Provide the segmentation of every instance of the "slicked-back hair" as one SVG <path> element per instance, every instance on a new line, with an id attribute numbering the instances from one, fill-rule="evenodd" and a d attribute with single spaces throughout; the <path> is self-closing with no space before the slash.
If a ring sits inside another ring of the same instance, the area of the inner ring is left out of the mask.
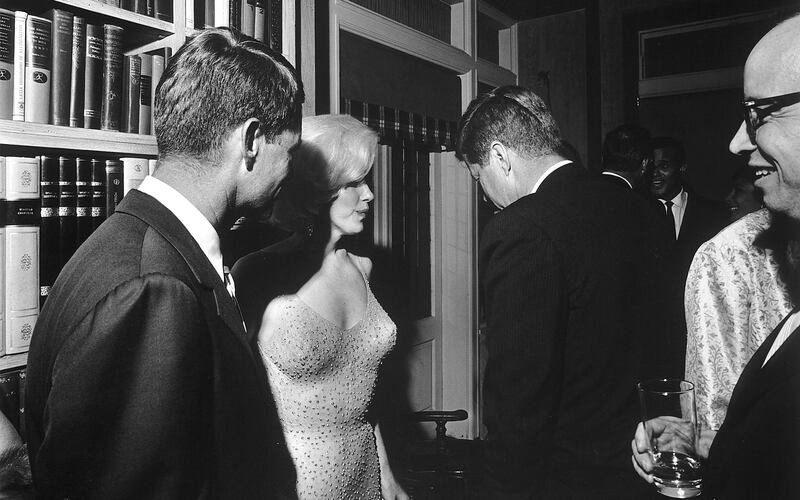
<path id="1" fill-rule="evenodd" d="M 472 164 L 484 165 L 488 159 L 488 152 L 492 141 L 498 141 L 527 159 L 539 157 L 558 152 L 561 145 L 560 133 L 557 125 L 543 100 L 527 88 L 516 86 L 502 86 L 478 97 L 472 101 L 458 123 L 456 135 L 456 156 L 459 160 Z"/>
<path id="2" fill-rule="evenodd" d="M 684 164 L 686 160 L 686 156 L 684 147 L 680 141 L 675 138 L 663 136 L 665 137 L 655 137 L 652 141 L 652 150 L 663 149 L 672 149 L 675 154 L 675 160 L 679 166 Z"/>
<path id="3" fill-rule="evenodd" d="M 603 170 L 612 171 L 633 172 L 641 169 L 643 160 L 647 158 L 652 158 L 652 149 L 650 131 L 640 126 L 632 124 L 623 124 L 607 133 L 603 144 L 602 159 Z"/>
<path id="4" fill-rule="evenodd" d="M 250 118 L 259 119 L 262 133 L 271 141 L 286 130 L 300 131 L 304 95 L 302 85 L 294 69 L 288 61 L 262 43 L 228 28 L 204 29 L 184 44 L 169 60 L 156 91 L 154 106 L 154 127 L 160 158 L 179 156 L 215 160 L 228 133 Z"/>

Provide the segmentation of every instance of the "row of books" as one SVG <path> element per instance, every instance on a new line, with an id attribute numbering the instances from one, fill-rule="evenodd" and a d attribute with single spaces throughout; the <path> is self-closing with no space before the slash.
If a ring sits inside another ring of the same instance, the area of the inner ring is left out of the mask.
<path id="1" fill-rule="evenodd" d="M 25 412 L 26 378 L 26 372 L 25 368 L 17 368 L 0 373 L 0 410 L 12 424 L 20 435 L 24 441 L 26 438 L 24 410 Z"/>
<path id="2" fill-rule="evenodd" d="M 169 22 L 173 22 L 173 4 L 172 0 L 103 0 L 103 3 L 121 8 L 133 12 L 145 15 Z M 188 0 L 187 3 L 192 0 Z"/>
<path id="3" fill-rule="evenodd" d="M 124 28 L 110 24 L 89 24 L 84 18 L 60 9 L 50 9 L 40 17 L 23 12 L 0 9 L 0 118 L 80 128 L 98 129 L 143 134 L 152 134 L 152 103 L 156 86 L 163 72 L 166 54 L 146 54 L 124 57 L 122 43 Z"/>
<path id="4" fill-rule="evenodd" d="M 128 190 L 135 188 L 154 167 L 155 161 L 144 158 L 118 158 L 110 159 L 61 156 L 14 157 L 0 157 L 0 171 L 3 177 L 0 192 L 0 242 L 0 280 L 2 293 L 0 297 L 0 327 L 3 331 L 0 354 L 13 354 L 27 351 L 39 311 L 63 266 L 82 242 L 113 212 Z"/>

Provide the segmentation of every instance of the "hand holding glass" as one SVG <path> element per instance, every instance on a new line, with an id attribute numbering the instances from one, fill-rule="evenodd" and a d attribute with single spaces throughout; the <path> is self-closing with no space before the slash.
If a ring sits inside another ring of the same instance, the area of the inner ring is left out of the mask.
<path id="1" fill-rule="evenodd" d="M 702 486 L 701 465 L 697 452 L 699 429 L 697 423 L 693 383 L 678 379 L 647 380 L 638 384 L 643 426 L 649 445 L 649 450 L 654 466 L 652 472 L 655 486 L 661 494 L 675 498 L 688 498 L 700 495 Z"/>

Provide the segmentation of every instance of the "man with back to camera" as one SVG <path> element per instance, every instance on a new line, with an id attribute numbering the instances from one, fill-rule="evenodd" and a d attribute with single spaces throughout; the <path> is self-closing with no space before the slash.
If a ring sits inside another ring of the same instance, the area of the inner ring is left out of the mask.
<path id="1" fill-rule="evenodd" d="M 154 175 L 126 195 L 113 215 L 80 247 L 59 276 L 37 322 L 29 354 L 27 411 L 31 462 L 37 495 L 42 498 L 290 498 L 295 475 L 271 398 L 263 366 L 251 350 L 219 250 L 219 236 L 243 213 L 264 208 L 273 198 L 287 172 L 291 149 L 299 141 L 303 89 L 291 64 L 263 44 L 226 28 L 205 29 L 174 53 L 157 88 L 154 125 L 160 158 Z"/>
<path id="2" fill-rule="evenodd" d="M 788 500 L 800 498 L 800 484 L 795 476 L 800 469 L 800 337 L 797 331 L 800 317 L 796 307 L 764 341 L 747 364 L 736 384 L 723 422 L 718 432 L 706 430 L 701 434 L 699 453 L 706 460 L 703 471 L 703 496 L 720 500 L 763 498 Z M 744 67 L 744 120 L 730 143 L 731 152 L 745 156 L 757 177 L 754 185 L 763 192 L 766 207 L 776 214 L 783 214 L 800 224 L 800 74 L 800 17 L 796 16 L 775 27 L 760 40 L 750 54 Z M 647 440 L 640 423 L 631 444 L 634 469 L 648 482 L 652 482 L 652 460 L 647 451 Z"/>
<path id="3" fill-rule="evenodd" d="M 584 499 L 589 498 L 639 499 L 649 494 L 629 471 L 627 447 L 613 441 L 628 436 L 639 416 L 635 387 L 647 367 L 646 345 L 652 345 L 654 333 L 643 325 L 659 314 L 654 289 L 660 281 L 656 270 L 663 268 L 653 227 L 641 208 L 645 201 L 633 192 L 620 189 L 567 160 L 560 154 L 559 130 L 542 100 L 525 87 L 505 86 L 474 99 L 458 123 L 456 154 L 500 211 L 489 222 L 481 238 L 479 267 L 487 314 L 487 360 L 484 391 L 484 421 L 488 430 L 484 464 L 485 483 L 476 498 Z"/>

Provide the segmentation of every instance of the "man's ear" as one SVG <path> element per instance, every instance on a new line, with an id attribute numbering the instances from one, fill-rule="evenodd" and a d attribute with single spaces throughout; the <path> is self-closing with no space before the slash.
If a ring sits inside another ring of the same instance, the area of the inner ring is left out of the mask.
<path id="1" fill-rule="evenodd" d="M 241 147 L 242 157 L 248 170 L 252 170 L 255 159 L 259 151 L 260 143 L 257 139 L 261 136 L 260 125 L 261 125 L 259 120 L 255 118 L 249 118 L 240 128 L 241 132 Z"/>
<path id="2" fill-rule="evenodd" d="M 493 141 L 490 146 L 489 161 L 489 167 L 494 160 L 497 164 L 502 170 L 507 177 L 510 173 L 511 169 L 511 161 L 508 150 L 505 145 L 498 141 Z"/>

